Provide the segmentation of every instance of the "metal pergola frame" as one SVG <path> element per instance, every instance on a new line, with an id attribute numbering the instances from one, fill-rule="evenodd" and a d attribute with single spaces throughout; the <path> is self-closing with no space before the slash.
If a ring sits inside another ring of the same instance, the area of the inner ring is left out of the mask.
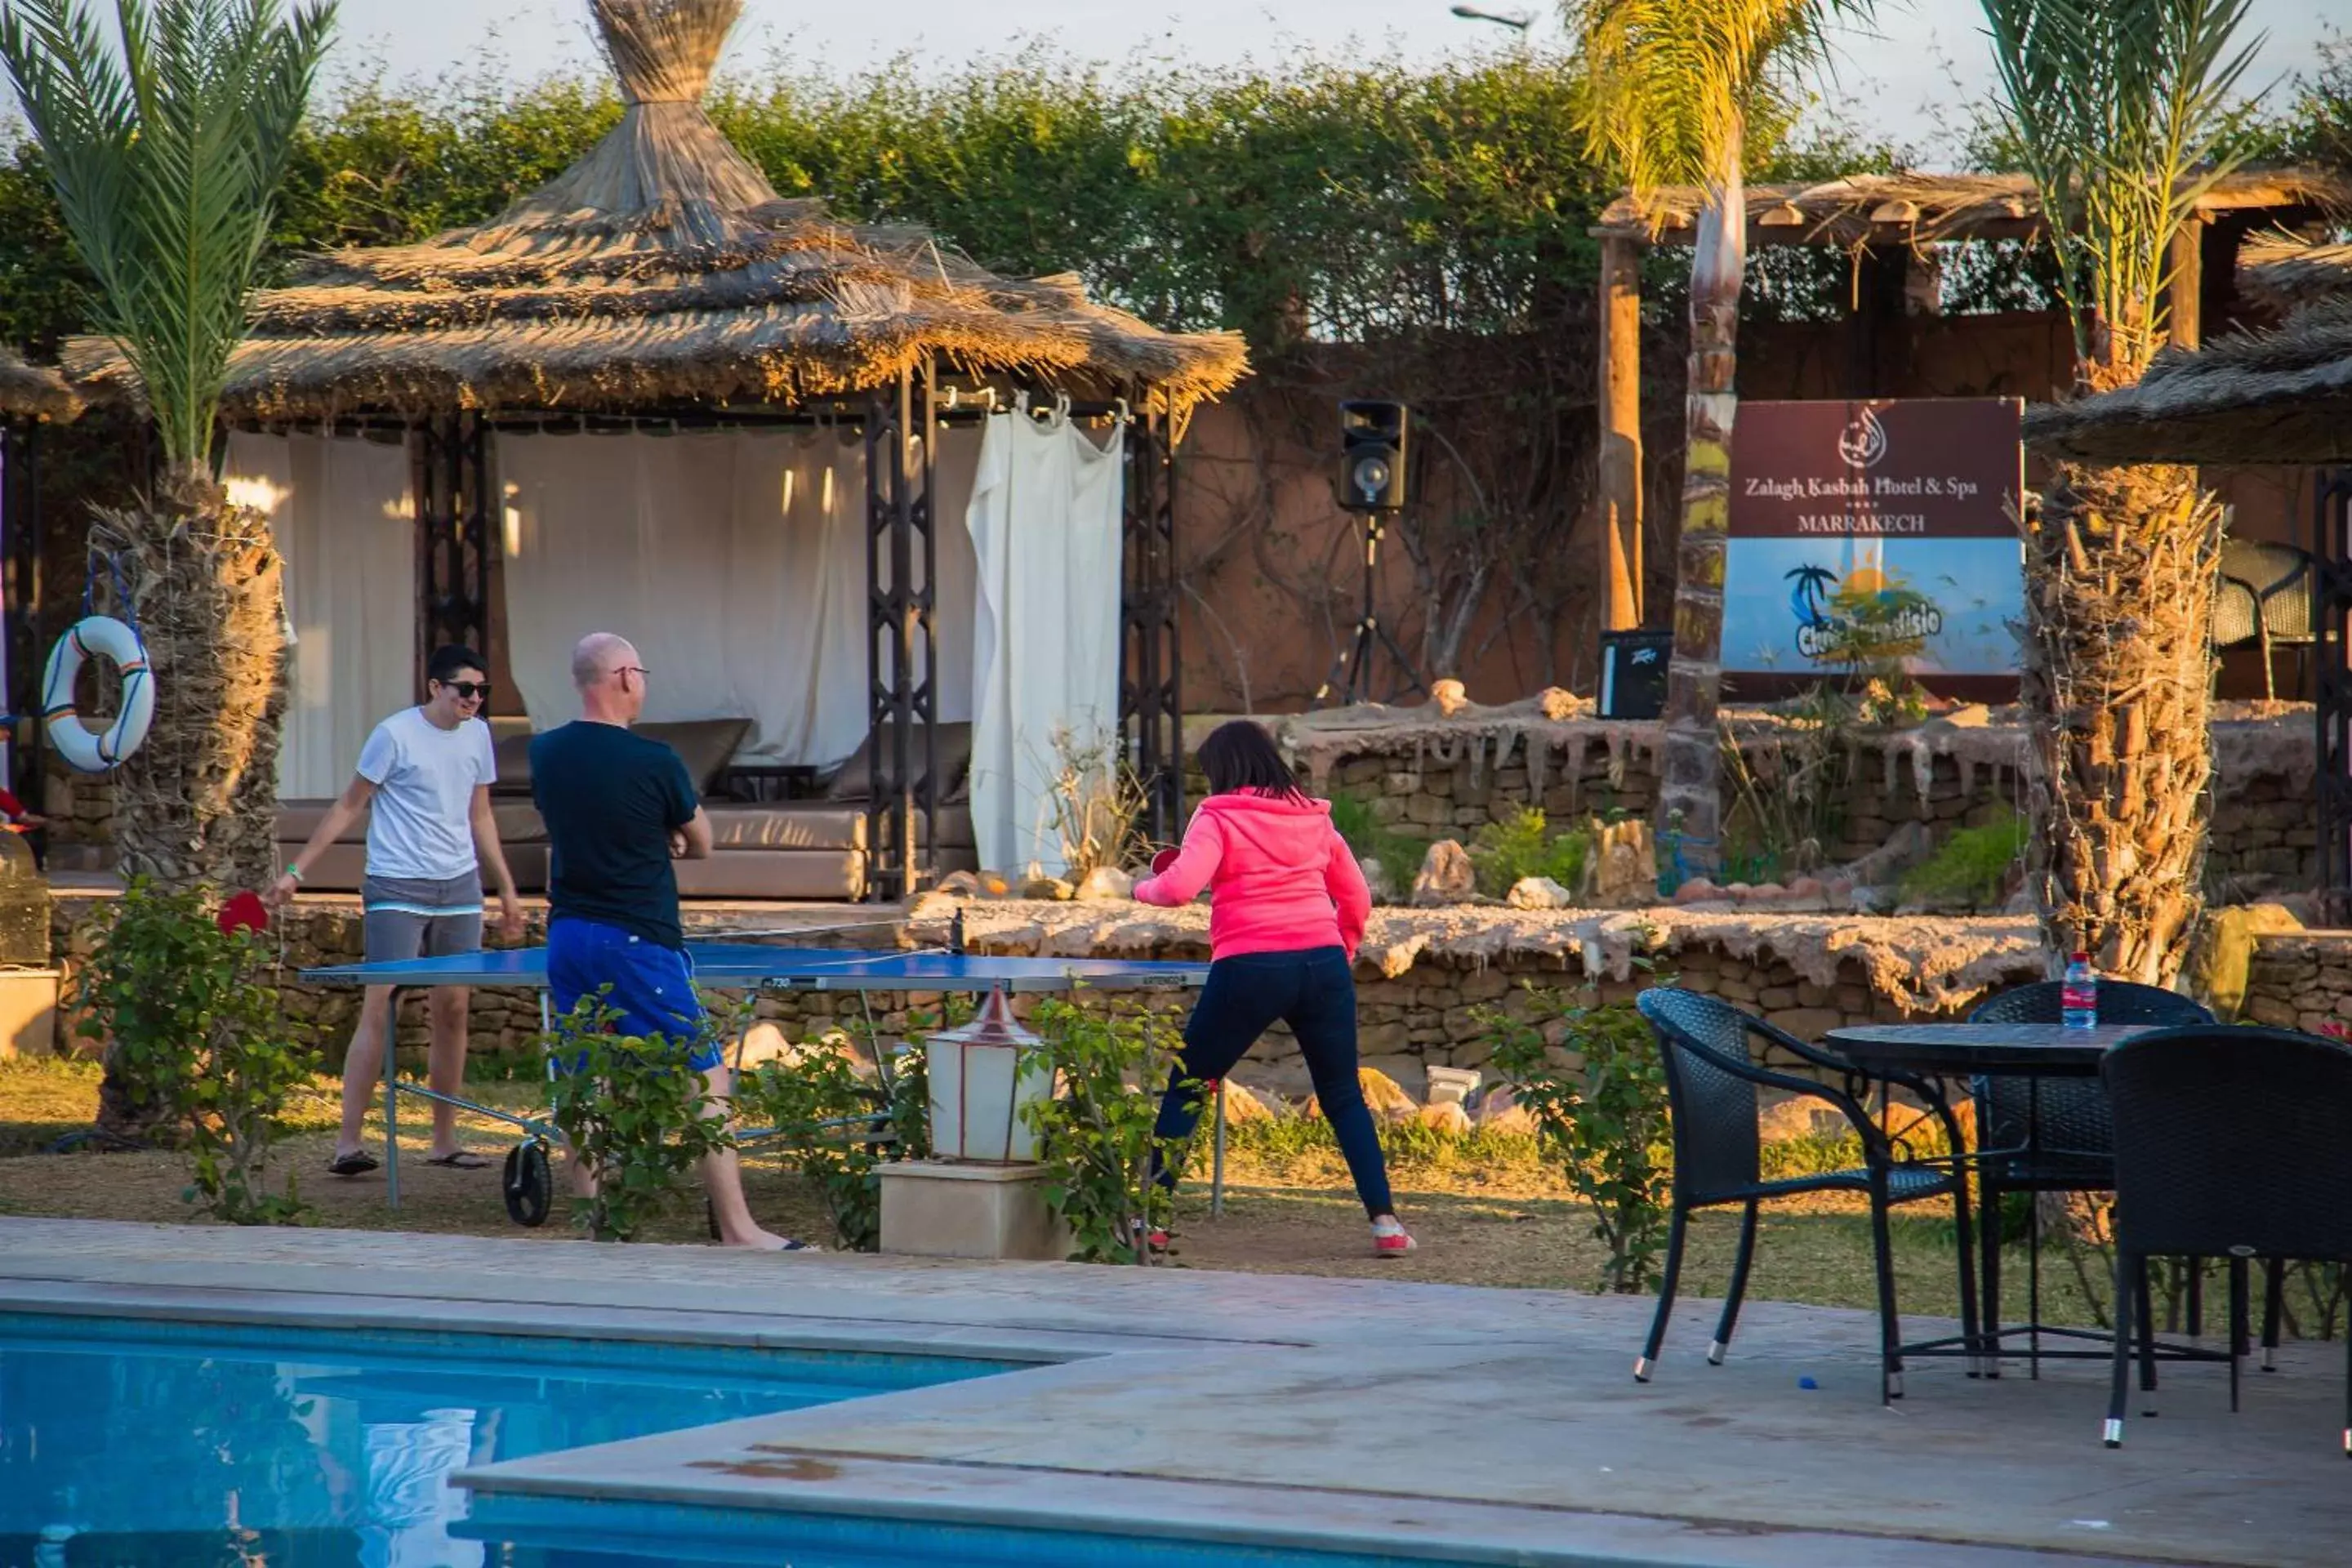
<path id="1" fill-rule="evenodd" d="M 432 648 L 455 640 L 488 652 L 493 628 L 492 569 L 499 554 L 494 432 L 582 433 L 790 426 L 821 423 L 860 429 L 866 448 L 869 727 L 876 788 L 870 801 L 868 897 L 910 898 L 935 880 L 938 817 L 935 584 L 939 540 L 932 462 L 941 426 L 979 421 L 1024 393 L 1052 395 L 1052 388 L 1014 379 L 999 385 L 944 376 L 929 359 L 863 395 L 812 401 L 801 406 L 697 407 L 617 416 L 523 411 L 456 412 L 418 418 L 371 416 L 336 420 L 252 423 L 252 429 L 404 434 L 412 457 L 417 526 L 418 683 Z M 1171 418 L 1135 384 L 1115 400 L 1071 400 L 1062 410 L 1073 418 L 1125 417 L 1130 425 L 1122 503 L 1120 751 L 1146 792 L 1144 830 L 1154 842 L 1172 841 L 1181 826 L 1183 799 L 1180 616 Z"/>
<path id="2" fill-rule="evenodd" d="M 0 603 L 5 603 L 5 616 L 0 616 L 0 637 L 5 639 L 7 673 L 6 690 L 0 697 L 16 720 L 18 742 L 9 745 L 9 777 L 0 781 L 21 798 L 37 803 L 40 797 L 34 783 L 41 776 L 44 729 L 39 721 L 39 685 L 44 650 L 41 619 L 43 519 L 38 478 L 39 420 L 9 416 L 0 419 Z"/>
<path id="3" fill-rule="evenodd" d="M 2352 918 L 2352 648 L 2347 648 L 2347 617 L 2352 617 L 2352 467 L 2319 470 L 2315 487 L 2312 537 L 2315 651 L 2315 786 L 2318 825 L 2319 888 L 2323 919 L 2334 925 Z"/>

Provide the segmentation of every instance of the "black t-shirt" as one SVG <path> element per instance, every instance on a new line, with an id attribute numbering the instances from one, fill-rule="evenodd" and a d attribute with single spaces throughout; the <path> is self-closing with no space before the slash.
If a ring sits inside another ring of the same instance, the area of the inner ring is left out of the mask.
<path id="1" fill-rule="evenodd" d="M 541 733 L 530 743 L 533 798 L 546 826 L 551 851 L 551 907 L 554 917 L 573 916 L 610 924 L 674 950 L 684 946 L 668 835 L 692 820 L 699 802 L 683 763 L 674 749 L 614 725 L 581 721 Z"/>

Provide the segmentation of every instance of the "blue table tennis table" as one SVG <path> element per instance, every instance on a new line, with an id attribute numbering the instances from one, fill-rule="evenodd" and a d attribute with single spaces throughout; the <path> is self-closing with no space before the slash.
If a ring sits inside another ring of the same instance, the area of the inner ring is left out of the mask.
<path id="1" fill-rule="evenodd" d="M 1060 994 L 1079 990 L 1191 989 L 1206 984 L 1208 963 L 984 954 L 962 952 L 961 917 L 952 948 L 898 951 L 775 946 L 740 941 L 690 942 L 685 946 L 698 984 L 707 991 L 770 993 L 796 991 L 913 994 L 984 993 Z M 529 989 L 539 993 L 542 1030 L 551 1027 L 546 949 L 539 946 L 385 963 L 332 965 L 301 971 L 300 979 L 313 984 L 424 989 L 443 986 Z M 387 1200 L 393 1209 L 399 1206 L 397 1099 L 402 1094 L 448 1104 L 520 1129 L 525 1139 L 506 1159 L 506 1202 L 510 1216 L 527 1226 L 542 1223 L 552 1200 L 546 1149 L 556 1130 L 545 1118 L 520 1116 L 397 1079 L 394 1042 L 387 1038 L 384 1055 Z M 1223 1085 L 1216 1089 L 1214 1210 L 1221 1209 L 1225 1126 Z M 803 937 L 824 934 L 821 929 L 775 934 Z"/>

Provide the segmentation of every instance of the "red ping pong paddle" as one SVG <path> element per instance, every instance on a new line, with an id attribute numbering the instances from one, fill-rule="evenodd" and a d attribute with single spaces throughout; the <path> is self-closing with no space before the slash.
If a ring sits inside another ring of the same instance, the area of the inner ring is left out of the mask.
<path id="1" fill-rule="evenodd" d="M 251 889 L 238 892 L 224 902 L 216 915 L 216 923 L 223 935 L 267 931 L 269 922 L 268 911 L 259 895 Z"/>
<path id="2" fill-rule="evenodd" d="M 1150 864 L 1151 873 L 1155 876 L 1164 875 L 1172 868 L 1181 852 L 1179 848 L 1171 847 L 1160 850 L 1154 855 Z"/>

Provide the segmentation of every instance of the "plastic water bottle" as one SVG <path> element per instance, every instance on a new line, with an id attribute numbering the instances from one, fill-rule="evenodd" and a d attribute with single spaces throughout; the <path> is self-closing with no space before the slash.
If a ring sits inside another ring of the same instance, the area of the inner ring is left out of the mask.
<path id="1" fill-rule="evenodd" d="M 2062 1017 L 2064 1027 L 2091 1029 L 2097 1024 L 2096 979 L 2086 952 L 2077 952 L 2072 955 L 2062 983 Z"/>

